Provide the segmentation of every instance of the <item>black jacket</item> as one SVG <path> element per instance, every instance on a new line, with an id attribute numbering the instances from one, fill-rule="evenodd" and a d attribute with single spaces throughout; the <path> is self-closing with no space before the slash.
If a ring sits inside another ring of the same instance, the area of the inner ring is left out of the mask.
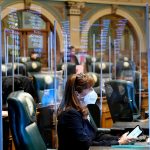
<path id="1" fill-rule="evenodd" d="M 70 109 L 70 110 L 62 112 L 59 116 L 58 119 L 57 132 L 58 130 L 58 138 L 59 146 L 58 150 L 88 150 L 91 145 L 104 146 L 118 145 L 118 137 L 107 134 L 100 133 L 96 132 L 95 128 L 91 125 L 89 121 L 82 118 L 82 114 L 76 110 L 74 109 Z"/>

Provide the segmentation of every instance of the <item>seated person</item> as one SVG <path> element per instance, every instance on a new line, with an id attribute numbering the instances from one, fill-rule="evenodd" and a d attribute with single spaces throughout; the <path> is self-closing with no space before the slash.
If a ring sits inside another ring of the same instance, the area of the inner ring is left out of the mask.
<path id="1" fill-rule="evenodd" d="M 58 109 L 58 125 L 57 123 L 58 139 L 59 145 L 58 150 L 88 150 L 90 146 L 94 145 L 97 146 L 107 146 L 123 144 L 127 144 L 133 141 L 135 139 L 131 138 L 128 138 L 127 135 L 128 133 L 123 134 L 121 137 L 115 136 L 109 134 L 105 134 L 97 131 L 88 120 L 88 109 L 86 105 L 88 100 L 86 98 L 86 102 L 83 101 L 85 101 L 85 97 L 88 97 L 89 93 L 95 93 L 93 90 L 94 81 L 92 77 L 86 74 L 81 73 L 79 74 L 74 74 L 69 77 L 67 81 L 65 89 L 64 98 L 61 103 Z M 96 98 L 94 99 L 97 99 L 97 96 L 93 96 Z M 96 101 L 96 100 L 92 100 L 92 101 Z"/>

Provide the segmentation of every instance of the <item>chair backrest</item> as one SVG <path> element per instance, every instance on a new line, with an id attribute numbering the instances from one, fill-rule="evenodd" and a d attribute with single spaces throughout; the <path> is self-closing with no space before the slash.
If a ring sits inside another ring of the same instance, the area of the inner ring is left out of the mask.
<path id="1" fill-rule="evenodd" d="M 32 80 L 25 76 L 17 75 L 13 76 L 3 76 L 2 79 L 2 97 L 4 106 L 6 103 L 7 105 L 7 98 L 10 93 L 14 91 L 18 91 L 22 90 L 28 93 L 29 93 L 35 98 L 37 97 L 35 93 L 35 90 L 33 85 Z"/>
<path id="2" fill-rule="evenodd" d="M 116 78 L 120 78 L 124 80 L 130 81 L 134 81 L 135 71 L 135 63 L 133 61 L 127 60 L 119 60 L 116 65 Z"/>
<path id="3" fill-rule="evenodd" d="M 93 61 L 92 60 L 92 56 L 88 55 L 86 57 L 86 63 L 85 61 L 86 67 L 87 72 L 92 72 L 92 68 L 91 64 Z"/>
<path id="4" fill-rule="evenodd" d="M 16 150 L 46 150 L 46 147 L 44 142 L 42 138 L 36 123 L 36 107 L 32 96 L 29 94 L 25 92 L 21 91 L 16 91 L 18 92 L 12 92 L 9 96 L 7 100 L 8 104 L 8 113 L 9 117 L 10 127 L 12 134 Z"/>
<path id="5" fill-rule="evenodd" d="M 2 64 L 2 76 L 11 76 L 13 73 L 16 74 L 20 75 L 18 74 L 26 76 L 27 75 L 26 72 L 26 66 L 22 63 L 14 63 L 14 68 L 12 63 L 8 63 L 6 64 Z"/>
<path id="6" fill-rule="evenodd" d="M 140 72 L 139 71 L 135 71 L 134 75 L 135 73 L 134 80 L 134 85 L 136 92 L 138 92 L 144 90 L 144 87 L 142 81 L 142 76 Z"/>
<path id="7" fill-rule="evenodd" d="M 58 72 L 59 70 L 63 70 L 63 74 L 65 74 L 66 69 L 67 70 L 67 74 L 68 76 L 72 74 L 75 74 L 76 72 L 76 64 L 74 63 L 67 62 L 67 65 L 63 63 L 64 64 L 58 64 L 57 67 Z"/>
<path id="8" fill-rule="evenodd" d="M 132 115 L 135 115 L 139 113 L 137 107 L 135 100 L 135 95 L 134 86 L 132 82 L 123 80 L 112 80 L 105 82 L 105 84 L 106 96 L 108 104 L 112 118 L 113 122 L 120 121 L 132 121 L 134 116 Z"/>
<path id="9" fill-rule="evenodd" d="M 24 63 L 30 61 L 31 61 L 30 57 L 17 57 L 16 60 L 16 62 Z"/>
<path id="10" fill-rule="evenodd" d="M 109 74 L 112 74 L 112 70 L 113 64 L 108 62 L 102 62 L 102 65 L 101 62 L 94 62 L 96 63 L 91 63 L 92 68 L 93 68 L 95 67 L 95 71 L 96 73 L 100 73 L 102 68 L 102 72 L 104 76 L 106 75 L 107 76 L 108 75 L 109 77 Z"/>
<path id="11" fill-rule="evenodd" d="M 37 61 L 28 61 L 24 63 L 26 66 L 26 68 L 27 72 L 32 73 L 36 72 L 40 72 L 41 70 L 42 65 L 41 62 Z"/>
<path id="12" fill-rule="evenodd" d="M 94 120 L 90 120 L 95 122 L 92 122 L 92 124 L 95 124 L 97 128 L 100 128 L 100 119 L 101 121 L 100 117 L 101 118 L 100 114 L 100 110 L 98 105 L 96 104 L 88 104 L 87 106 L 91 116 L 91 118 L 89 118 Z"/>
<path id="13" fill-rule="evenodd" d="M 45 104 L 48 103 L 46 104 L 50 103 L 51 100 L 54 100 L 54 92 L 57 92 L 55 91 L 54 90 L 54 78 L 55 78 L 53 74 L 41 73 L 36 73 L 34 74 L 33 75 L 33 82 L 36 92 L 37 98 L 37 102 L 38 102 L 42 103 L 41 102 Z M 60 77 L 56 76 L 56 87 L 58 90 L 59 82 L 59 78 Z"/>

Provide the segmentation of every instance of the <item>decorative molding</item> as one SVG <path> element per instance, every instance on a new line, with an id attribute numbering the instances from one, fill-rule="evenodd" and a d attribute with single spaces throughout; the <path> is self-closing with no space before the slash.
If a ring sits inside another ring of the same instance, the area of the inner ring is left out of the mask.
<path id="1" fill-rule="evenodd" d="M 138 6 L 145 6 L 147 2 L 148 1 L 146 0 L 69 0 L 72 2 L 80 2 L 87 3 L 91 3 L 95 4 L 93 3 L 104 4 L 112 4 L 123 5 Z M 150 0 L 148 0 L 149 4 L 150 2 Z M 60 0 L 63 1 L 67 1 L 65 0 Z"/>
<path id="2" fill-rule="evenodd" d="M 25 8 L 25 9 L 29 9 L 31 5 L 32 0 L 24 0 Z"/>
<path id="3" fill-rule="evenodd" d="M 111 10 L 112 14 L 116 14 L 117 8 L 118 10 L 118 5 L 113 4 L 111 8 Z"/>
<path id="4" fill-rule="evenodd" d="M 84 3 L 74 2 L 67 2 L 68 14 L 71 15 L 80 15 L 81 13 L 81 8 L 84 8 Z"/>
<path id="5" fill-rule="evenodd" d="M 65 19 L 65 12 L 63 8 L 64 7 L 58 6 L 54 6 L 54 7 L 59 13 L 62 18 Z"/>

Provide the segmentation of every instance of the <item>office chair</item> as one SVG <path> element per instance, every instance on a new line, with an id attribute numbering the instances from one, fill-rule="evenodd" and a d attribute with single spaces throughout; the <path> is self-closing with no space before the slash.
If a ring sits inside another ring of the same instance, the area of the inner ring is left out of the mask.
<path id="1" fill-rule="evenodd" d="M 7 64 L 3 64 L 1 65 L 2 71 L 2 76 L 7 76 L 5 75 L 9 76 L 12 75 L 12 66 L 9 62 L 9 64 L 5 65 Z"/>
<path id="2" fill-rule="evenodd" d="M 139 114 L 137 106 L 135 100 L 135 95 L 134 86 L 132 82 L 123 80 L 111 80 L 106 82 L 105 81 L 105 86 L 107 102 L 109 107 L 113 122 L 120 121 L 132 121 L 136 120 L 139 116 Z"/>
<path id="3" fill-rule="evenodd" d="M 23 57 L 18 57 L 16 58 L 16 62 L 24 63 L 32 60 L 31 59 L 30 57 L 21 56 Z"/>
<path id="4" fill-rule="evenodd" d="M 27 74 L 32 76 L 32 74 L 42 71 L 41 70 L 42 65 L 41 62 L 37 61 L 28 61 L 24 63 L 26 66 L 26 68 Z"/>
<path id="5" fill-rule="evenodd" d="M 91 116 L 93 120 L 91 121 L 94 121 L 95 126 L 98 128 L 100 128 L 100 119 L 101 121 L 100 117 L 101 118 L 100 114 L 100 110 L 98 105 L 96 104 L 88 104 L 87 106 Z"/>
<path id="6" fill-rule="evenodd" d="M 14 63 L 14 67 L 13 69 L 13 64 L 12 63 L 8 63 L 6 64 L 2 64 L 2 76 L 11 76 L 13 73 L 14 71 L 14 74 L 27 76 L 25 75 L 27 75 L 26 72 L 26 66 L 22 63 Z"/>
<path id="7" fill-rule="evenodd" d="M 76 72 L 76 64 L 74 63 L 67 62 L 67 64 L 62 63 L 64 64 L 58 64 L 57 67 L 58 72 L 59 70 L 63 70 L 63 76 L 65 73 L 66 70 L 67 72 L 67 76 L 72 75 L 70 74 L 75 74 Z"/>
<path id="8" fill-rule="evenodd" d="M 136 92 L 143 91 L 144 91 L 144 87 L 142 81 L 142 76 L 140 72 L 138 71 L 134 71 L 134 82 L 133 80 L 134 84 L 134 85 Z"/>
<path id="9" fill-rule="evenodd" d="M 20 75 L 27 76 L 26 67 L 24 63 L 15 63 L 16 67 L 15 68 L 14 73 Z"/>
<path id="10" fill-rule="evenodd" d="M 20 75 L 16 75 L 14 76 L 3 76 L 2 79 L 2 93 L 3 105 L 6 105 L 7 103 L 7 98 L 10 93 L 14 91 L 18 91 L 22 90 L 32 95 L 32 97 L 36 98 L 35 91 L 32 81 L 32 79 L 31 81 L 28 77 Z M 14 86 L 14 90 L 13 88 Z"/>
<path id="11" fill-rule="evenodd" d="M 119 60 L 118 62 L 117 60 L 116 67 L 116 78 L 121 78 L 128 81 L 132 81 L 133 83 L 135 72 L 135 63 L 133 61 L 127 60 Z"/>
<path id="12" fill-rule="evenodd" d="M 87 72 L 92 72 L 92 68 L 91 64 L 93 61 L 92 60 L 92 56 L 88 55 L 86 57 L 86 63 L 85 61 L 86 67 Z"/>
<path id="13" fill-rule="evenodd" d="M 18 92 L 12 92 L 9 96 L 7 100 L 8 104 L 8 111 L 10 126 L 11 131 L 15 146 L 16 150 L 46 150 L 46 146 L 42 138 L 36 123 L 36 107 L 32 96 L 29 94 L 25 92 L 21 91 L 16 91 Z"/>
<path id="14" fill-rule="evenodd" d="M 53 74 L 43 73 L 36 73 L 34 74 L 33 75 L 33 84 L 36 92 L 37 98 L 37 102 L 40 103 L 46 104 L 51 103 L 53 102 L 54 98 L 54 78 L 55 78 Z M 56 76 L 56 87 L 58 90 L 59 82 L 59 78 L 60 77 Z"/>
<path id="15" fill-rule="evenodd" d="M 102 72 L 104 76 L 108 76 L 108 78 L 111 73 L 112 75 L 112 71 L 113 63 L 107 62 L 102 62 L 102 65 L 101 62 L 94 62 L 96 63 L 91 63 L 92 68 L 96 67 L 95 68 L 95 72 L 98 73 L 100 73 L 102 68 Z"/>
<path id="16" fill-rule="evenodd" d="M 111 133 L 111 129 L 109 128 L 101 128 L 101 114 L 100 109 L 98 105 L 99 104 L 94 103 L 96 104 L 88 104 L 87 107 L 89 111 L 89 115 L 91 124 L 95 130 L 96 131 L 102 133 Z"/>
<path id="17" fill-rule="evenodd" d="M 52 135 L 52 130 L 54 127 L 53 121 L 52 123 L 53 117 L 54 109 L 50 109 L 50 105 L 54 105 L 55 91 L 56 93 L 56 97 L 57 99 L 57 94 L 59 83 L 59 78 L 56 74 L 56 86 L 57 90 L 54 89 L 54 74 L 46 73 L 39 72 L 41 73 L 37 73 L 33 74 L 33 84 L 36 92 L 37 98 L 37 103 L 40 103 L 40 105 L 43 106 L 38 109 L 40 113 L 38 117 L 38 126 L 41 134 L 45 142 L 47 147 L 53 147 L 51 139 Z"/>

